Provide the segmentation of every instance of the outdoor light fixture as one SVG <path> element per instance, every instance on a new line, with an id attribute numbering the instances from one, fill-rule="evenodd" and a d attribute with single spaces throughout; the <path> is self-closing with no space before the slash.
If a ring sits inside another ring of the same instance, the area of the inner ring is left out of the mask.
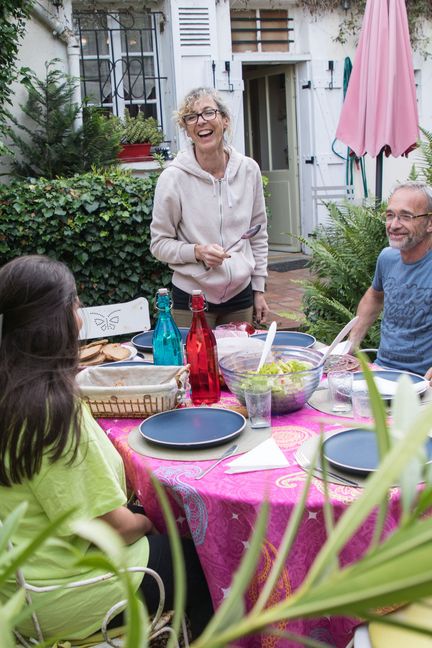
<path id="1" fill-rule="evenodd" d="M 342 7 L 345 11 L 346 13 L 351 7 L 351 0 L 342 0 Z"/>
<path id="2" fill-rule="evenodd" d="M 57 10 L 63 7 L 63 0 L 51 0 L 52 3 Z"/>

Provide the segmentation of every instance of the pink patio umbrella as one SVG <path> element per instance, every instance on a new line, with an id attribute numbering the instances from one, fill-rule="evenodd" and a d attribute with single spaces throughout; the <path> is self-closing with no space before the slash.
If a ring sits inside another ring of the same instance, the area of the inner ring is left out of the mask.
<path id="1" fill-rule="evenodd" d="M 417 108 L 412 55 L 409 34 L 405 0 L 367 0 L 359 42 L 356 53 L 354 64 L 336 133 L 336 137 L 352 149 L 358 157 L 366 153 L 377 158 L 375 193 L 378 201 L 382 200 L 382 153 L 396 157 L 407 154 L 415 148 L 419 137 Z"/>

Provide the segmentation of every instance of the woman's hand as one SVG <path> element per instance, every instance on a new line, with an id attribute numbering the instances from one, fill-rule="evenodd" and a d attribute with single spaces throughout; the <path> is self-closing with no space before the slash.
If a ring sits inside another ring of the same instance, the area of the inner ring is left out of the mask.
<path id="1" fill-rule="evenodd" d="M 267 320 L 267 316 L 269 312 L 269 308 L 264 297 L 264 293 L 256 291 L 254 293 L 254 314 L 255 320 L 259 323 L 265 323 Z"/>
<path id="2" fill-rule="evenodd" d="M 151 521 L 146 515 L 139 513 L 134 513 L 125 506 L 121 506 L 99 517 L 111 526 L 116 531 L 117 531 L 127 545 L 132 544 L 145 535 L 153 534 L 157 534 L 158 532 Z"/>
<path id="3" fill-rule="evenodd" d="M 211 244 L 205 245 L 195 244 L 195 256 L 198 261 L 201 261 L 209 268 L 220 266 L 226 258 L 230 258 L 230 256 L 220 245 L 216 244 Z"/>

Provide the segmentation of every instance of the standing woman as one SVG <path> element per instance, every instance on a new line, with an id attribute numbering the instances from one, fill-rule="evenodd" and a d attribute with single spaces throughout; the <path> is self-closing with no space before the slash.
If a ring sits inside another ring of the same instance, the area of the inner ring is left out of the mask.
<path id="1" fill-rule="evenodd" d="M 4 520 L 23 501 L 29 504 L 23 520 L 12 539 L 14 545 L 19 546 L 30 542 L 39 531 L 63 512 L 75 509 L 72 515 L 23 565 L 24 576 L 34 585 L 63 584 L 100 575 L 96 568 L 78 565 L 71 549 L 88 556 L 94 549 L 91 543 L 75 534 L 73 525 L 76 519 L 100 518 L 117 530 L 126 545 L 128 566 L 147 566 L 158 572 L 165 584 L 167 595 L 166 606 L 173 606 L 172 564 L 168 537 L 157 533 L 150 519 L 142 513 L 130 511 L 126 506 L 126 489 L 124 469 L 121 457 L 87 409 L 79 402 L 74 379 L 78 366 L 78 334 L 82 323 L 78 311 L 79 306 L 74 278 L 64 264 L 42 256 L 25 256 L 13 260 L 0 268 L 0 312 L 2 321 L 0 347 L 0 520 Z M 83 639 L 98 630 L 108 609 L 124 597 L 124 592 L 116 577 L 93 586 L 32 595 L 44 636 L 66 639 Z M 188 602 L 186 608 L 194 636 L 201 633 L 213 613 L 207 586 L 192 540 L 183 540 Z M 136 573 L 131 575 L 135 590 L 140 590 L 150 612 L 154 612 L 160 600 L 153 578 Z M 0 602 L 6 603 L 17 589 L 15 577 L 0 585 Z M 18 628 L 24 635 L 32 636 L 34 632 L 31 619 L 24 619 Z M 122 619 L 120 615 L 114 618 L 114 625 L 121 625 Z"/>
<path id="2" fill-rule="evenodd" d="M 177 112 L 177 122 L 185 131 L 190 143 L 161 174 L 156 187 L 151 232 L 151 252 L 158 259 L 169 264 L 173 271 L 172 284 L 173 314 L 178 325 L 189 327 L 192 315 L 189 309 L 189 297 L 194 289 L 202 289 L 208 301 L 207 318 L 210 326 L 236 321 L 243 321 L 265 323 L 268 311 L 264 295 L 267 272 L 268 245 L 266 213 L 260 169 L 255 161 L 241 154 L 226 143 L 224 136 L 231 124 L 229 112 L 216 90 L 209 88 L 198 88 L 188 93 Z M 257 235 L 249 240 L 242 240 L 225 252 L 248 228 L 259 224 L 261 228 Z"/>

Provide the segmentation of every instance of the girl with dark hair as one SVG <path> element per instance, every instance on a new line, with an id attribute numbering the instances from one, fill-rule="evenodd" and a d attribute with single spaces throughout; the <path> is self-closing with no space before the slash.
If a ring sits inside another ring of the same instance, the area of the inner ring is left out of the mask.
<path id="1" fill-rule="evenodd" d="M 78 363 L 78 334 L 82 323 L 78 311 L 79 305 L 74 278 L 63 263 L 40 256 L 25 256 L 13 260 L 0 269 L 0 520 L 5 518 L 22 502 L 28 502 L 26 514 L 13 539 L 13 544 L 18 546 L 31 540 L 39 530 L 63 511 L 74 509 L 73 513 L 51 538 L 31 556 L 23 568 L 26 579 L 34 585 L 64 584 L 98 575 L 98 570 L 74 565 L 73 547 L 86 556 L 94 550 L 91 543 L 76 535 L 72 527 L 77 519 L 101 518 L 118 532 L 127 546 L 127 561 L 130 566 L 147 566 L 158 572 L 164 582 L 167 596 L 166 609 L 173 606 L 172 564 L 168 536 L 159 535 L 148 516 L 127 509 L 124 467 L 120 456 L 99 426 L 77 397 L 75 379 Z M 72 639 L 82 639 L 97 631 L 107 610 L 125 596 L 117 579 L 110 579 L 97 586 L 32 595 L 44 635 Z M 186 609 L 194 636 L 200 635 L 212 613 L 212 606 L 206 582 L 192 540 L 183 540 L 188 598 Z M 150 613 L 156 610 L 160 598 L 152 578 L 132 573 L 135 588 L 140 590 Z M 0 587 L 0 601 L 5 602 L 16 592 L 16 580 L 12 579 Z M 17 628 L 26 636 L 33 635 L 32 620 L 25 620 Z M 121 614 L 113 620 L 117 626 L 123 621 Z"/>

